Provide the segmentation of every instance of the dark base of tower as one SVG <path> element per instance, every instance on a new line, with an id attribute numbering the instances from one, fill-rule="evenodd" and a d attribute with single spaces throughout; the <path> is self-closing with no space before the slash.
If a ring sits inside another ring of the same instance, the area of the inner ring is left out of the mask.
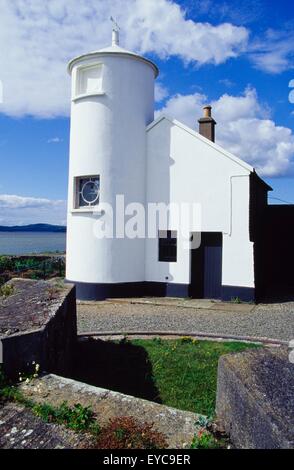
<path id="1" fill-rule="evenodd" d="M 106 284 L 100 283 L 90 283 L 76 282 L 68 280 L 68 281 L 76 285 L 76 295 L 78 300 L 104 300 L 108 298 L 152 297 L 183 297 L 181 298 L 194 297 L 191 294 L 191 286 L 188 284 L 164 283 L 158 282 L 137 282 Z M 237 300 L 248 302 L 255 301 L 255 290 L 256 289 L 238 286 L 222 286 L 222 292 L 220 300 L 228 301 Z"/>

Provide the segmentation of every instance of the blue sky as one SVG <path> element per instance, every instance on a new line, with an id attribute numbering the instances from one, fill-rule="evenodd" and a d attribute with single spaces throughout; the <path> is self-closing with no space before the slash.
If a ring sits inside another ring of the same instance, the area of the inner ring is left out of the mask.
<path id="1" fill-rule="evenodd" d="M 217 123 L 217 142 L 253 165 L 274 190 L 271 197 L 294 203 L 294 99 L 289 99 L 291 79 L 294 88 L 294 7 L 291 0 L 232 0 L 228 1 L 202 0 L 129 0 L 121 1 L 73 0 L 3 0 L 0 5 L 0 79 L 3 85 L 3 101 L 0 105 L 0 224 L 7 225 L 41 222 L 65 223 L 69 142 L 69 81 L 65 64 L 74 56 L 109 45 L 112 27 L 108 19 L 111 14 L 117 17 L 122 29 L 121 45 L 141 53 L 155 61 L 161 70 L 156 87 L 156 109 L 169 114 L 196 129 L 203 104 L 212 103 Z"/>

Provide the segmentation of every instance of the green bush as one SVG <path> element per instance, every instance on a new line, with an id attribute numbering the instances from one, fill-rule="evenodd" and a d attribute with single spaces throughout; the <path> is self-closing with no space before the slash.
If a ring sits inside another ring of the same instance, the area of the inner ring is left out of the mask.
<path id="1" fill-rule="evenodd" d="M 11 285 L 4 284 L 4 285 L 0 287 L 0 297 L 4 297 L 6 298 L 14 294 L 14 287 L 15 286 Z"/>
<path id="2" fill-rule="evenodd" d="M 0 275 L 0 287 L 4 284 L 9 281 L 10 278 L 9 275 L 5 274 L 4 275 Z"/>
<path id="3" fill-rule="evenodd" d="M 215 438 L 209 431 L 205 430 L 200 430 L 194 437 L 191 445 L 191 449 L 215 449 L 224 448 L 224 443 L 221 441 L 216 440 Z"/>
<path id="4" fill-rule="evenodd" d="M 98 434 L 100 430 L 99 425 L 95 421 L 93 412 L 90 407 L 84 407 L 80 404 L 75 404 L 72 408 L 68 406 L 66 402 L 64 402 L 57 408 L 55 408 L 51 405 L 46 403 L 42 404 L 38 404 L 33 407 L 33 410 L 36 415 L 40 417 L 47 422 L 53 422 L 58 424 L 62 424 L 71 429 L 75 431 L 89 431 L 94 434 Z"/>
<path id="5" fill-rule="evenodd" d="M 14 266 L 15 266 L 15 270 L 20 271 L 28 269 L 31 269 L 40 268 L 40 266 L 42 262 L 34 260 L 35 259 L 22 259 L 20 260 L 16 260 Z"/>
<path id="6" fill-rule="evenodd" d="M 43 259 L 38 259 L 38 257 L 26 258 L 28 259 L 23 258 L 4 256 L 0 256 L 0 276 L 0 285 L 7 281 L 7 279 L 3 282 L 2 278 L 4 273 L 8 273 L 11 279 L 13 274 L 18 275 L 27 271 L 32 271 L 32 274 L 28 276 L 33 279 L 41 279 L 53 277 L 65 277 L 65 261 L 61 258 Z"/>
<path id="7" fill-rule="evenodd" d="M 14 264 L 11 257 L 6 256 L 0 256 L 0 273 L 3 272 L 7 270 L 11 270 L 14 268 Z"/>
<path id="8" fill-rule="evenodd" d="M 102 428 L 97 440 L 96 444 L 94 444 L 93 448 L 102 449 L 164 449 L 168 447 L 165 436 L 161 433 L 153 429 L 153 424 L 138 421 L 131 416 L 126 416 L 122 417 L 116 417 L 111 419 L 106 426 Z"/>

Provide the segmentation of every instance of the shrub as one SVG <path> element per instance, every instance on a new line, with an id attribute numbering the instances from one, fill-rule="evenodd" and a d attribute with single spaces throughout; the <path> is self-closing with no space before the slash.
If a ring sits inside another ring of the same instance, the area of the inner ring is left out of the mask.
<path id="1" fill-rule="evenodd" d="M 14 287 L 13 285 L 5 284 L 4 285 L 0 287 L 0 297 L 4 297 L 6 298 L 14 294 Z"/>
<path id="2" fill-rule="evenodd" d="M 167 443 L 165 437 L 162 433 L 153 430 L 153 424 L 140 423 L 132 417 L 117 417 L 110 420 L 109 424 L 102 428 L 100 434 L 96 443 L 95 448 L 106 449 L 162 449 L 167 448 Z"/>
<path id="3" fill-rule="evenodd" d="M 179 342 L 183 344 L 188 343 L 192 343 L 193 341 L 192 337 L 186 336 L 182 336 L 184 337 L 181 337 L 179 341 L 181 341 Z"/>
<path id="4" fill-rule="evenodd" d="M 69 428 L 75 431 L 89 431 L 95 434 L 99 433 L 100 429 L 98 425 L 95 421 L 94 414 L 90 407 L 84 407 L 80 404 L 75 404 L 72 408 L 68 406 L 66 402 L 63 402 L 60 406 L 56 408 L 51 405 L 47 403 L 34 405 L 33 409 L 34 413 L 45 421 L 64 425 Z"/>
<path id="5" fill-rule="evenodd" d="M 10 277 L 8 274 L 4 274 L 0 275 L 0 286 L 2 286 L 4 284 L 9 281 Z"/>
<path id="6" fill-rule="evenodd" d="M 12 401 L 16 400 L 14 401 L 24 402 L 22 395 L 18 388 L 15 386 L 13 384 L 10 380 L 8 380 L 4 373 L 3 369 L 3 365 L 0 365 L 0 402 Z"/>
<path id="7" fill-rule="evenodd" d="M 191 449 L 214 449 L 221 448 L 223 447 L 223 443 L 219 441 L 218 442 L 215 438 L 209 431 L 205 430 L 200 430 L 194 437 L 191 445 Z"/>
<path id="8" fill-rule="evenodd" d="M 14 265 L 13 261 L 10 257 L 6 256 L 0 256 L 0 273 L 5 271 L 13 269 Z"/>
<path id="9" fill-rule="evenodd" d="M 155 337 L 152 339 L 153 343 L 160 345 L 164 344 L 163 343 L 163 342 L 162 338 L 159 337 Z"/>

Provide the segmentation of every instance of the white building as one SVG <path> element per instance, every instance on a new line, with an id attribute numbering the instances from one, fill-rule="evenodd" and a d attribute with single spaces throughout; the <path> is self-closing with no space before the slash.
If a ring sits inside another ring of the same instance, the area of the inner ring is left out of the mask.
<path id="1" fill-rule="evenodd" d="M 251 166 L 214 143 L 214 121 L 209 107 L 204 108 L 205 114 L 200 121 L 199 133 L 171 118 L 164 116 L 154 120 L 154 85 L 158 72 L 156 65 L 142 57 L 118 46 L 118 33 L 113 31 L 113 46 L 72 59 L 68 67 L 72 78 L 72 96 L 67 245 L 67 279 L 77 284 L 77 298 L 90 299 L 145 295 L 188 296 L 229 299 L 236 297 L 247 301 L 255 298 L 256 279 L 254 266 L 256 229 L 259 213 L 267 204 L 267 192 L 270 188 L 256 174 Z M 115 233 L 113 237 L 97 237 L 97 223 L 110 230 L 111 219 L 107 204 L 117 213 L 116 200 L 117 195 L 123 195 L 125 205 L 139 203 L 147 209 L 149 203 L 180 204 L 197 204 L 201 209 L 201 227 L 192 221 L 188 227 L 191 240 L 201 231 L 201 247 L 196 250 L 181 242 L 175 213 L 171 212 L 169 221 L 157 221 L 155 238 L 145 236 L 131 238 Z"/>

